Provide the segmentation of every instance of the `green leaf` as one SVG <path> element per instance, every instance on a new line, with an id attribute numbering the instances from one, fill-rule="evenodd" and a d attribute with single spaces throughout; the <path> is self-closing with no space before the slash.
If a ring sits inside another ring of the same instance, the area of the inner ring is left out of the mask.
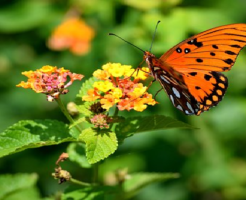
<path id="1" fill-rule="evenodd" d="M 21 200 L 26 199 L 37 200 L 41 200 L 40 193 L 36 187 L 32 187 L 30 188 L 26 188 L 22 190 L 14 191 L 16 192 L 9 194 L 6 198 L 5 196 L 4 200 Z M 54 199 L 49 199 L 52 200 Z M 48 200 L 47 198 L 46 200 Z"/>
<path id="2" fill-rule="evenodd" d="M 1 157 L 24 150 L 30 148 L 35 148 L 43 146 L 53 145 L 69 141 L 74 141 L 77 139 L 72 138 L 69 132 L 68 126 L 61 122 L 54 120 L 34 120 L 36 121 L 28 120 L 20 121 L 9 128 L 0 134 L 0 157 Z"/>
<path id="3" fill-rule="evenodd" d="M 82 105 L 78 105 L 77 108 L 79 112 L 80 113 L 85 116 L 91 116 L 93 114 L 90 110 L 91 105 L 95 102 L 84 102 Z"/>
<path id="4" fill-rule="evenodd" d="M 81 97 L 87 95 L 87 93 L 88 89 L 92 89 L 93 87 L 93 83 L 96 81 L 98 81 L 98 79 L 94 77 L 91 77 L 91 78 L 87 80 L 83 83 L 79 92 L 77 95 L 77 97 Z"/>
<path id="5" fill-rule="evenodd" d="M 114 153 L 117 148 L 118 144 L 117 138 L 115 133 L 108 130 L 95 132 L 97 131 L 96 130 L 91 128 L 89 128 L 85 130 L 80 134 L 79 139 L 80 140 L 84 141 L 86 144 L 86 156 L 90 164 L 93 164 L 108 157 L 110 155 Z"/>
<path id="6" fill-rule="evenodd" d="M 3 32 L 8 33 L 24 31 L 29 30 L 38 26 L 48 20 L 50 19 L 46 17 L 49 16 L 53 13 L 50 6 L 48 2 L 42 1 L 20 1 L 17 3 L 13 4 L 13 5 L 6 8 L 0 10 L 0 31 Z"/>
<path id="7" fill-rule="evenodd" d="M 9 175 L 11 174 L 1 175 L 0 178 L 0 199 L 4 199 L 10 195 L 14 195 L 17 192 L 28 189 L 32 188 L 36 183 L 38 178 L 37 174 L 32 173 L 34 174 L 21 174 Z"/>
<path id="8" fill-rule="evenodd" d="M 91 166 L 88 162 L 85 155 L 85 148 L 84 144 L 72 143 L 68 146 L 67 151 L 68 155 L 69 153 L 69 160 L 70 160 L 79 164 L 81 167 L 86 168 L 90 168 Z"/>
<path id="9" fill-rule="evenodd" d="M 139 190 L 148 185 L 157 182 L 162 182 L 171 179 L 178 178 L 179 176 L 178 174 L 174 173 L 137 173 L 135 174 L 131 174 L 129 179 L 126 180 L 123 184 L 123 188 L 126 194 L 127 198 L 129 198 L 135 195 Z"/>
<path id="10" fill-rule="evenodd" d="M 152 115 L 154 116 L 134 117 L 128 118 L 124 121 L 120 123 L 116 126 L 115 131 L 117 134 L 119 140 L 121 140 L 134 134 L 139 133 L 158 130 L 163 130 L 173 128 L 187 128 L 191 129 L 196 127 L 194 127 L 185 123 L 172 118 L 161 115 Z"/>
<path id="11" fill-rule="evenodd" d="M 66 190 L 62 196 L 62 200 L 69 200 L 67 199 L 76 200 L 110 200 L 115 199 L 117 198 L 113 198 L 117 193 L 117 189 L 116 187 L 104 186 L 100 186 L 96 187 L 88 187 L 84 188 L 70 187 Z"/>

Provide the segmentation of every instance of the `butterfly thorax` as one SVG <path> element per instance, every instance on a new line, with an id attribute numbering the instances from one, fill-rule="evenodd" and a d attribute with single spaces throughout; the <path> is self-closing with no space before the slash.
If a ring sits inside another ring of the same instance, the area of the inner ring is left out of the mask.
<path id="1" fill-rule="evenodd" d="M 158 58 L 157 58 L 151 53 L 147 51 L 145 51 L 144 58 L 151 72 L 151 74 L 154 78 L 158 80 L 160 77 L 160 75 L 164 75 L 167 77 L 173 77 L 176 78 L 177 82 L 181 82 L 179 81 L 182 80 L 182 77 L 180 73 L 175 70 L 170 66 L 162 60 Z M 173 78 L 171 79 L 174 80 Z"/>

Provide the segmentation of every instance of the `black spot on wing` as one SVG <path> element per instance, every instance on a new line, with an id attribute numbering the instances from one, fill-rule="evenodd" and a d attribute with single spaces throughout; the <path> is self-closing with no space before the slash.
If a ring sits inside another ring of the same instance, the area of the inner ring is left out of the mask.
<path id="1" fill-rule="evenodd" d="M 176 51 L 178 53 L 182 53 L 182 49 L 181 48 L 177 48 Z"/>
<path id="2" fill-rule="evenodd" d="M 203 43 L 202 42 L 198 42 L 196 37 L 195 39 L 193 39 L 187 42 L 187 44 L 194 45 L 199 48 L 200 47 L 204 46 L 203 45 Z"/>
<path id="3" fill-rule="evenodd" d="M 211 56 L 215 56 L 216 54 L 214 52 L 210 52 L 210 54 Z"/>
<path id="4" fill-rule="evenodd" d="M 226 54 L 231 55 L 236 55 L 236 53 L 231 51 L 225 51 Z"/>
<path id="5" fill-rule="evenodd" d="M 222 61 L 224 61 L 224 62 L 230 65 L 234 62 L 233 61 L 232 59 L 227 59 Z"/>
<path id="6" fill-rule="evenodd" d="M 209 81 L 212 76 L 207 74 L 204 75 L 205 80 Z"/>
<path id="7" fill-rule="evenodd" d="M 241 46 L 239 45 L 230 45 L 231 47 L 236 48 L 241 48 Z"/>
<path id="8" fill-rule="evenodd" d="M 218 49 L 218 46 L 217 45 L 213 45 L 211 46 L 215 49 Z"/>
<path id="9" fill-rule="evenodd" d="M 195 60 L 199 63 L 202 63 L 203 61 L 203 60 L 199 58 Z"/>
<path id="10" fill-rule="evenodd" d="M 186 54 L 190 52 L 190 49 L 189 48 L 185 48 L 184 53 L 185 51 L 185 55 Z"/>
<path id="11" fill-rule="evenodd" d="M 197 72 L 193 72 L 189 73 L 191 76 L 196 76 L 197 74 Z"/>

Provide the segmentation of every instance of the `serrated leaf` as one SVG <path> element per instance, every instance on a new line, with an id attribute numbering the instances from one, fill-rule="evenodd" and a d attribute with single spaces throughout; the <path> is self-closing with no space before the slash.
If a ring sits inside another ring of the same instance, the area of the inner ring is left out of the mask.
<path id="1" fill-rule="evenodd" d="M 77 95 L 77 97 L 81 97 L 87 95 L 87 93 L 88 89 L 92 89 L 93 87 L 93 83 L 98 80 L 97 78 L 93 77 L 91 77 L 91 78 L 87 80 L 83 83 L 79 92 Z"/>
<path id="2" fill-rule="evenodd" d="M 90 110 L 90 106 L 95 102 L 85 102 L 81 105 L 78 105 L 77 108 L 79 112 L 80 113 L 85 116 L 91 116 L 93 114 Z"/>
<path id="3" fill-rule="evenodd" d="M 84 141 L 86 144 L 86 156 L 90 164 L 93 164 L 108 157 L 110 155 L 114 153 L 117 148 L 118 144 L 117 138 L 115 133 L 110 131 L 109 130 L 96 132 L 96 130 L 91 128 L 88 128 L 81 133 L 79 137 L 79 140 Z"/>
<path id="4" fill-rule="evenodd" d="M 10 175 L 12 174 L 1 175 L 0 178 L 0 199 L 2 199 L 10 194 L 14 194 L 14 193 L 24 189 L 30 188 L 34 186 L 35 186 L 36 183 L 38 178 L 37 174 L 33 174 L 35 173 L 31 174 L 20 174 Z"/>
<path id="5" fill-rule="evenodd" d="M 0 134 L 0 157 L 1 157 L 24 150 L 30 148 L 35 148 L 43 146 L 53 145 L 69 141 L 74 141 L 77 139 L 72 138 L 69 132 L 68 126 L 61 122 L 54 120 L 33 120 L 35 121 L 29 120 L 23 120 L 15 124 Z"/>
<path id="6" fill-rule="evenodd" d="M 94 187 L 86 187 L 84 188 L 70 187 L 66 190 L 62 196 L 62 200 L 69 200 L 67 199 L 76 200 L 99 200 L 116 199 L 114 195 L 117 194 L 117 189 L 116 187 L 104 186 L 96 186 Z"/>
<path id="7" fill-rule="evenodd" d="M 153 115 L 153 116 L 133 117 L 125 119 L 124 121 L 120 123 L 116 126 L 115 131 L 120 139 L 123 139 L 132 135 L 133 134 L 151 131 L 160 130 L 164 130 L 172 128 L 183 128 L 194 129 L 195 127 L 185 123 L 172 118 L 161 115 Z"/>
<path id="8" fill-rule="evenodd" d="M 85 145 L 83 144 L 76 143 L 73 143 L 69 144 L 69 145 L 67 149 L 67 153 L 69 154 L 69 160 L 70 160 L 79 164 L 81 167 L 86 168 L 90 168 L 91 166 L 88 162 L 86 158 L 85 151 Z"/>
<path id="9" fill-rule="evenodd" d="M 123 183 L 123 187 L 124 191 L 126 194 L 127 198 L 129 198 L 133 196 L 141 189 L 146 186 L 155 182 L 162 182 L 171 179 L 177 178 L 180 176 L 176 173 L 138 173 L 134 174 L 131 174 L 129 178 Z"/>

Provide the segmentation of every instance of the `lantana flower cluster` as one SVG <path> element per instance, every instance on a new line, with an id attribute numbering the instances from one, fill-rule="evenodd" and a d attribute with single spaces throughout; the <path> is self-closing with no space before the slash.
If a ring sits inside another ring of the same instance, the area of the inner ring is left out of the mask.
<path id="1" fill-rule="evenodd" d="M 100 69 L 96 70 L 93 74 L 93 76 L 100 80 L 93 83 L 93 88 L 88 90 L 86 95 L 82 97 L 82 101 L 100 101 L 102 108 L 108 110 L 115 105 L 117 106 L 119 110 L 129 110 L 133 109 L 140 112 L 146 109 L 148 105 L 154 105 L 157 103 L 147 91 L 147 87 L 140 83 L 141 80 L 145 80 L 148 76 L 148 68 L 143 68 L 137 72 L 129 65 L 122 65 L 119 63 L 109 63 L 102 66 L 102 70 Z"/>
<path id="2" fill-rule="evenodd" d="M 86 54 L 90 50 L 91 42 L 91 41 L 94 37 L 95 33 L 93 29 L 89 26 L 81 19 L 77 17 L 70 17 L 63 22 L 57 27 L 54 30 L 49 40 L 48 41 L 48 47 L 54 50 L 63 50 L 68 49 L 73 53 L 77 55 L 81 55 Z"/>
<path id="3" fill-rule="evenodd" d="M 42 68 L 35 71 L 26 71 L 21 73 L 26 76 L 28 78 L 27 82 L 21 81 L 22 82 L 17 85 L 17 87 L 29 88 L 33 90 L 37 93 L 42 93 L 46 94 L 48 102 L 49 101 L 53 101 L 53 100 L 58 98 L 60 94 L 66 94 L 68 91 L 67 87 L 68 87 L 72 84 L 74 80 L 81 80 L 84 76 L 80 74 L 72 73 L 70 71 L 63 68 L 59 68 L 47 65 L 42 67 Z M 68 78 L 69 76 L 69 80 L 68 82 Z"/>

